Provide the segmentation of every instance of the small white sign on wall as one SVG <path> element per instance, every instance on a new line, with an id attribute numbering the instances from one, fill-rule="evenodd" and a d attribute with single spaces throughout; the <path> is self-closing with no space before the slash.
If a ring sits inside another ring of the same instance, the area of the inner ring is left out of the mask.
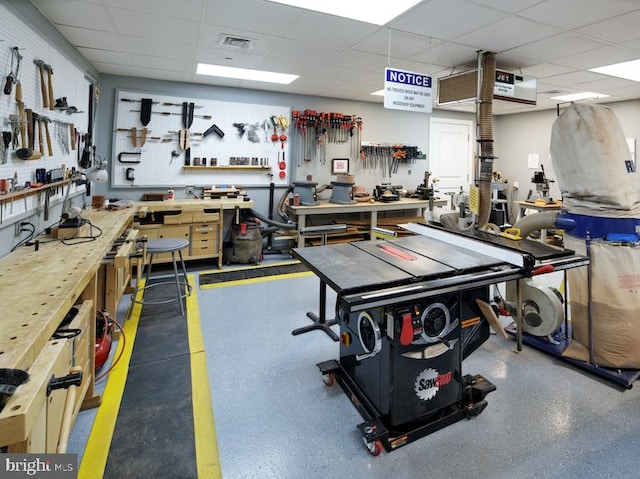
<path id="1" fill-rule="evenodd" d="M 539 155 L 536 153 L 530 153 L 528 156 L 528 168 L 533 169 L 538 169 L 539 167 Z"/>

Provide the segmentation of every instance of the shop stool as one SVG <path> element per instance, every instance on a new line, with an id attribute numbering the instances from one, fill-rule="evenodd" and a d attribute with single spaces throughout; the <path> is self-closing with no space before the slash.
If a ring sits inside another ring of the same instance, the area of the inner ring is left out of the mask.
<path id="1" fill-rule="evenodd" d="M 177 238 L 160 238 L 146 241 L 146 251 L 149 256 L 149 261 L 144 275 L 145 280 L 143 289 L 137 285 L 135 290 L 131 296 L 131 302 L 139 304 L 164 304 L 174 301 L 178 301 L 180 305 L 181 314 L 185 315 L 184 306 L 182 300 L 191 294 L 192 288 L 188 281 L 187 274 L 182 254 L 182 250 L 190 245 L 188 240 Z M 171 252 L 174 277 L 171 281 L 169 279 L 149 284 L 149 280 L 151 272 L 154 255 Z M 177 297 L 144 300 L 144 293 L 141 299 L 137 299 L 137 295 L 141 291 L 145 292 L 151 288 L 167 284 L 175 284 L 177 289 Z M 177 264 L 176 253 L 178 253 L 184 281 L 180 280 Z M 185 286 L 187 290 L 184 292 Z"/>

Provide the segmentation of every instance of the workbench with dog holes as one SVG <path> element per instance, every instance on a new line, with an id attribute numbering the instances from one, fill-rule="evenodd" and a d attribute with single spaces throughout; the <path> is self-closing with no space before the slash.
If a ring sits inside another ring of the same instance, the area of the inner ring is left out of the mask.
<path id="1" fill-rule="evenodd" d="M 97 407 L 102 399 L 94 389 L 96 308 L 103 308 L 108 296 L 117 304 L 122 295 L 130 274 L 130 257 L 135 251 L 135 230 L 130 229 L 133 223 L 134 208 L 86 212 L 82 215 L 91 225 L 89 235 L 96 239 L 79 238 L 56 241 L 41 235 L 38 246 L 22 247 L 0 259 L 0 301 L 3 307 L 0 322 L 0 451 L 15 453 L 45 453 L 65 452 L 68 434 L 80 409 Z M 53 336 L 69 312 L 78 311 L 65 328 L 66 334 Z M 19 371 L 27 371 L 29 375 L 27 382 L 20 382 Z"/>

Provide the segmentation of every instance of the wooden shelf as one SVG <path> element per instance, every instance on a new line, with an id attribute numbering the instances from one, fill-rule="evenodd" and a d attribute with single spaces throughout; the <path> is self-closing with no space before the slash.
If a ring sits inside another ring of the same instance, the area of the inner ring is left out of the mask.
<path id="1" fill-rule="evenodd" d="M 183 166 L 182 169 L 201 170 L 270 170 L 272 166 L 266 166 L 244 165 L 226 165 L 222 166 Z"/>
<path id="2" fill-rule="evenodd" d="M 44 191 L 48 189 L 66 185 L 71 180 L 69 179 L 59 181 L 45 184 L 41 187 L 33 188 L 26 188 L 19 191 L 13 192 L 8 193 L 0 196 L 0 202 L 10 201 L 27 196 L 28 196 Z"/>

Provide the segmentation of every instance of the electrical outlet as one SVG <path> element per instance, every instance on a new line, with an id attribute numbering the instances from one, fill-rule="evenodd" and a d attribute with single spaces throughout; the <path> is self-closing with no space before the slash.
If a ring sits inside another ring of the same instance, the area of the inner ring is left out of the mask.
<path id="1" fill-rule="evenodd" d="M 22 227 L 20 222 L 16 222 L 14 225 L 14 236 L 16 237 L 20 236 L 21 230 Z"/>
<path id="2" fill-rule="evenodd" d="M 195 188 L 197 188 L 193 185 L 190 185 L 185 187 L 185 191 L 186 195 L 191 196 L 193 196 L 195 193 Z"/>
<path id="3" fill-rule="evenodd" d="M 515 188 L 519 188 L 519 183 L 516 181 L 513 182 L 513 187 Z"/>

